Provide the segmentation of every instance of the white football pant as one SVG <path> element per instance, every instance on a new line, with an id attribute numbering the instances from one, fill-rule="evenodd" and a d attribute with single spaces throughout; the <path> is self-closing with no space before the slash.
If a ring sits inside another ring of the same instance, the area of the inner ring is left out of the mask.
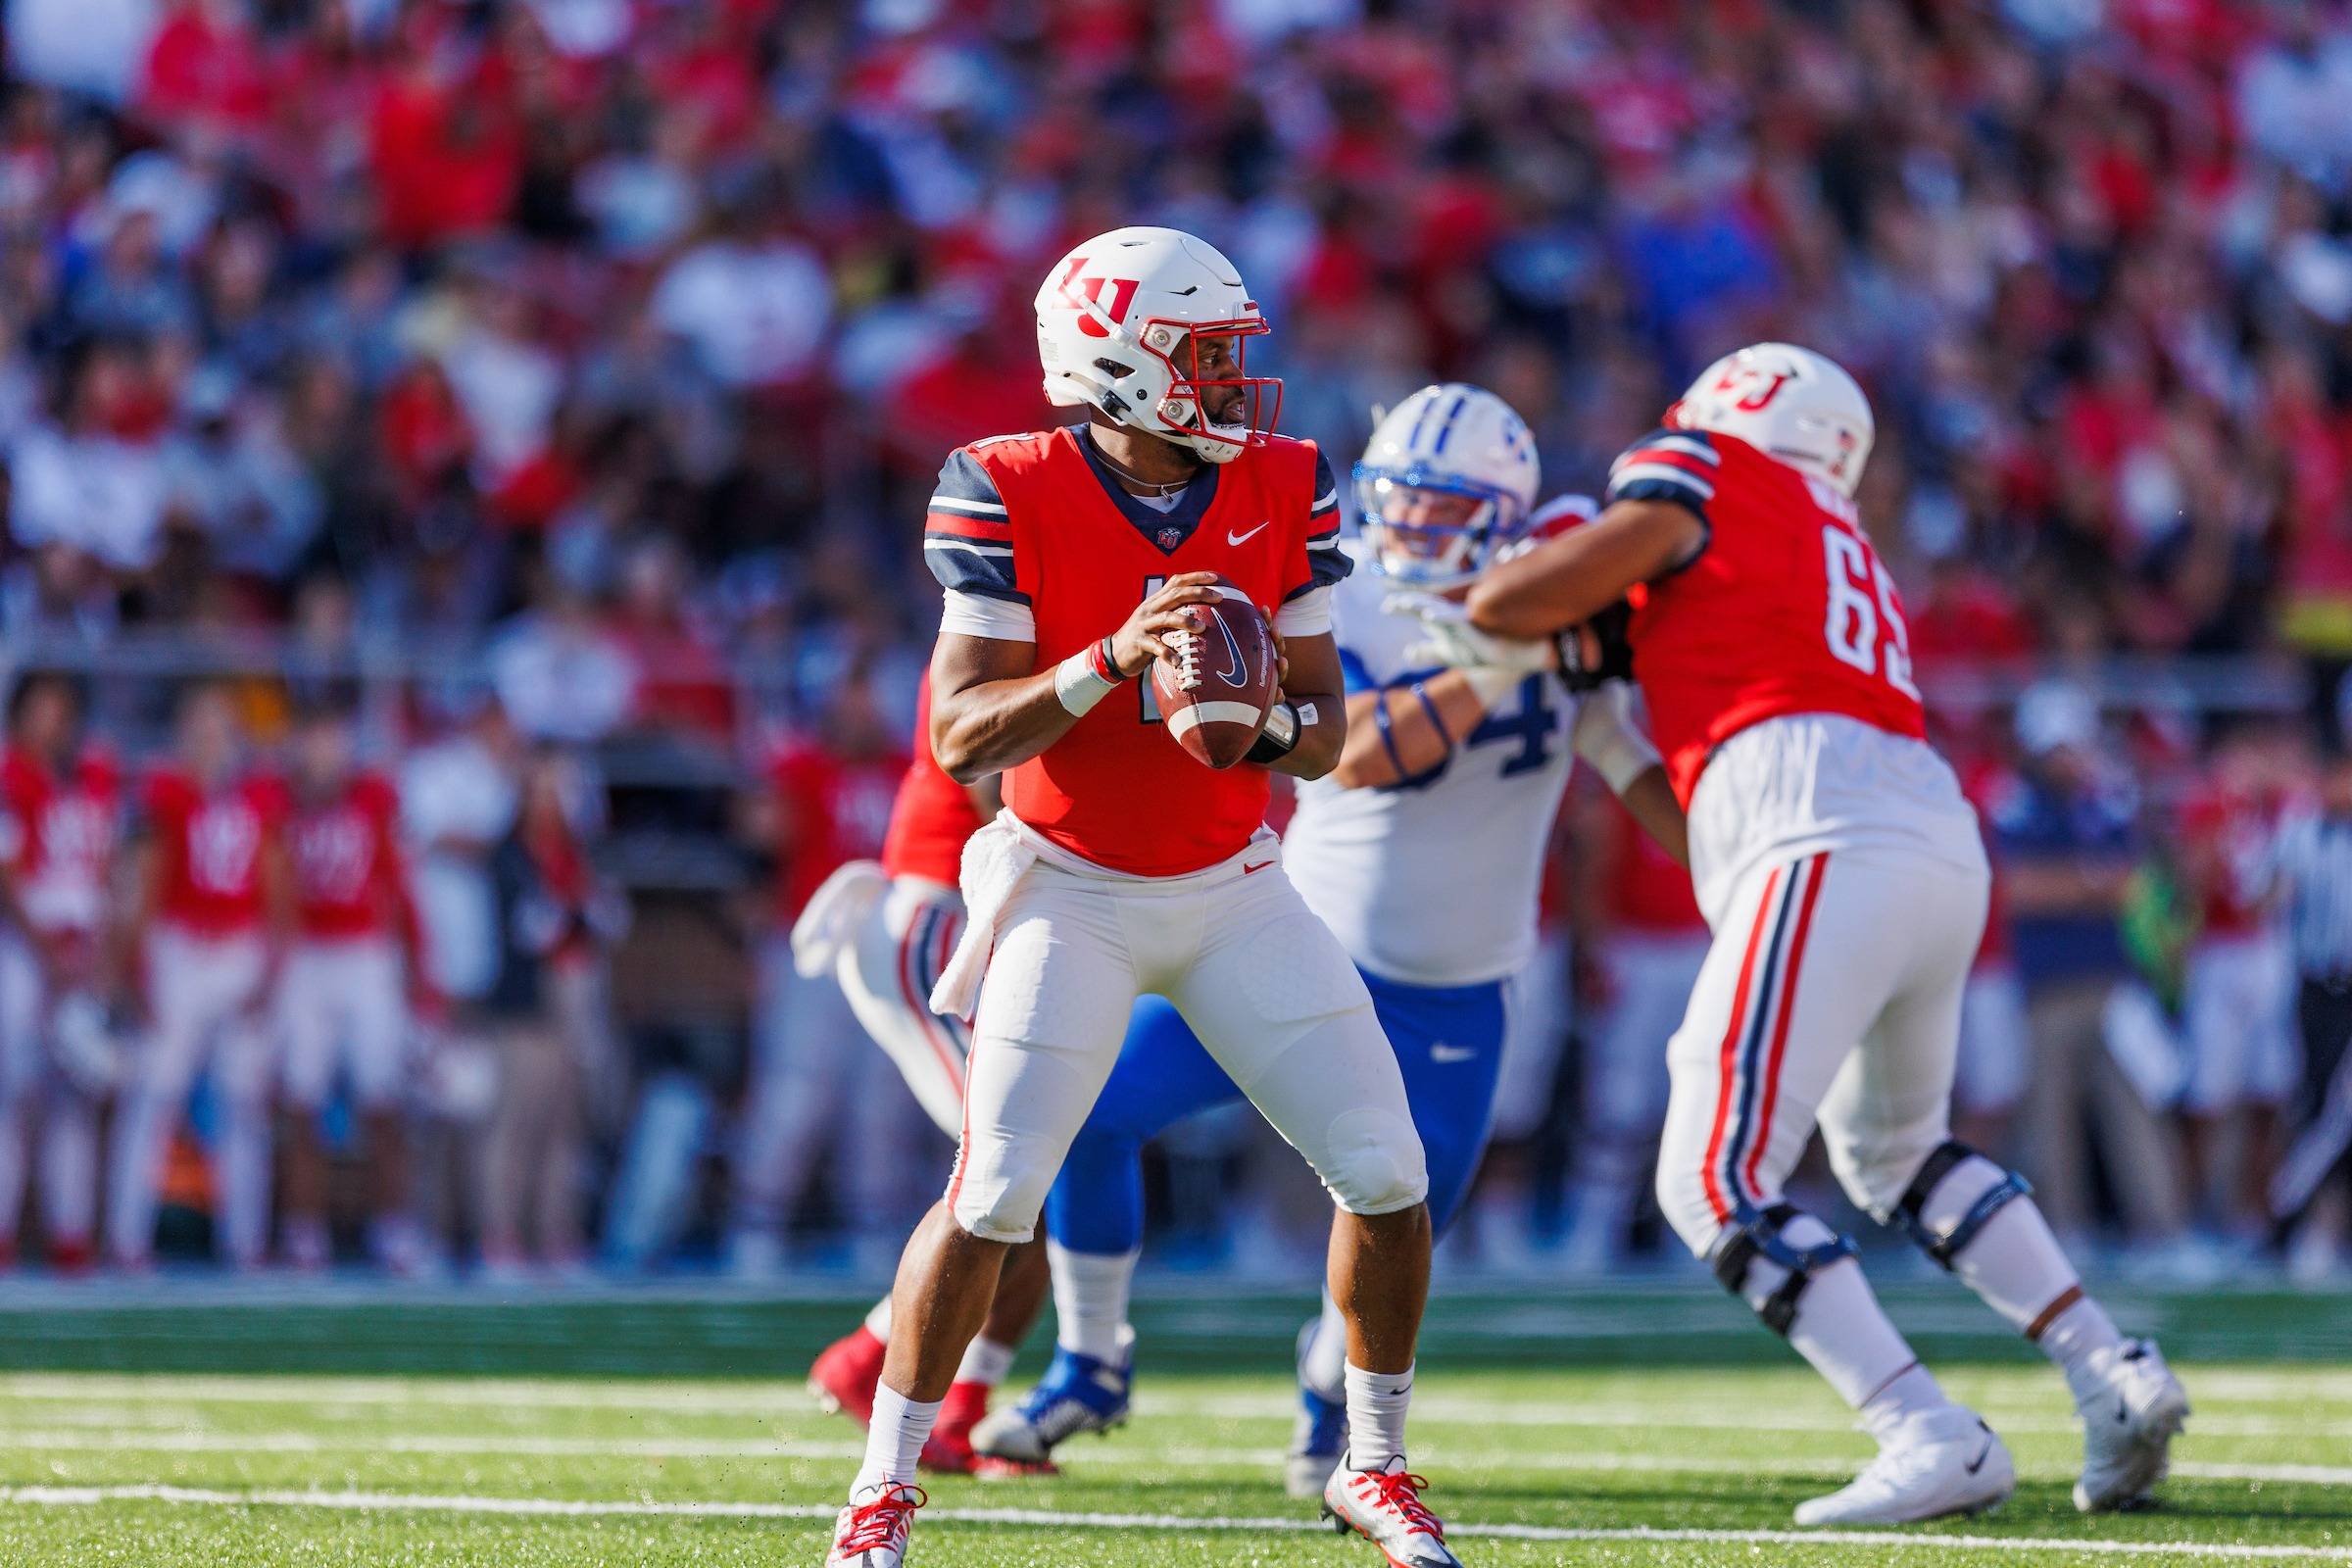
<path id="1" fill-rule="evenodd" d="M 2273 930 L 2259 929 L 2202 939 L 2191 948 L 2185 960 L 2182 1001 L 2189 1068 L 2181 1098 L 2182 1109 L 2195 1116 L 2220 1116 L 2245 1103 L 2279 1105 L 2291 1097 L 2300 1080 L 2300 1051 L 2291 1017 L 2297 986 L 2291 956 L 2282 937 Z"/>
<path id="2" fill-rule="evenodd" d="M 1112 872 L 1048 846 L 1002 906 L 974 1022 L 963 1139 L 947 1200 L 958 1224 L 975 1236 L 1010 1244 L 1029 1241 L 1048 1191 L 1118 1056 L 1136 998 L 1150 992 L 1172 1001 L 1212 1057 L 1313 1167 L 1340 1205 L 1365 1216 L 1404 1210 L 1425 1200 L 1429 1180 L 1396 1058 L 1376 1020 L 1363 981 L 1331 932 L 1307 907 L 1282 870 L 1278 841 L 1263 830 L 1241 855 L 1190 876 L 1147 878 Z"/>
<path id="3" fill-rule="evenodd" d="M 212 1064 L 222 1115 L 216 1166 L 223 1251 L 239 1267 L 259 1264 L 266 1250 L 270 1196 L 270 1030 L 252 1014 L 267 964 L 263 939 L 250 933 L 214 939 L 160 925 L 149 934 L 145 955 L 152 1020 L 118 1114 L 111 1163 L 107 1232 L 111 1250 L 120 1261 L 142 1263 L 151 1251 L 164 1154 L 199 1072 Z"/>
<path id="4" fill-rule="evenodd" d="M 294 945 L 283 962 L 275 1002 L 284 1094 L 291 1108 L 314 1112 L 327 1102 L 340 1064 L 355 1102 L 366 1111 L 395 1107 L 404 1089 L 408 1026 L 403 956 L 395 943 L 379 935 L 335 940 L 309 939 Z"/>
<path id="5" fill-rule="evenodd" d="M 87 1245 L 96 1216 L 98 1186 L 97 1107 L 90 1096 L 73 1085 L 52 1063 L 47 1029 L 53 999 L 34 952 L 19 933 L 0 934 L 0 1236 L 13 1245 L 34 1145 L 38 1145 L 41 1205 L 46 1236 L 52 1244 Z"/>
<path id="6" fill-rule="evenodd" d="M 959 1135 L 970 1033 L 964 1021 L 932 1013 L 927 1001 L 961 933 L 965 918 L 960 892 L 924 878 L 904 875 L 893 880 L 886 896 L 872 906 L 839 956 L 835 976 L 858 1021 L 895 1064 L 925 1112 L 952 1140 Z"/>
<path id="7" fill-rule="evenodd" d="M 1817 1124 L 1838 1179 L 1856 1203 L 1886 1221 L 1928 1155 L 1946 1140 L 1963 993 L 1986 914 L 1989 875 L 1974 816 L 1946 766 L 1928 746 L 1844 719 L 1811 715 L 1763 723 L 1727 741 L 1702 776 L 1690 808 L 1692 871 L 1714 938 L 1668 1054 L 1670 1093 L 1656 1186 L 1662 1211 L 1684 1241 L 1702 1258 L 1737 1216 L 1775 1203 Z"/>

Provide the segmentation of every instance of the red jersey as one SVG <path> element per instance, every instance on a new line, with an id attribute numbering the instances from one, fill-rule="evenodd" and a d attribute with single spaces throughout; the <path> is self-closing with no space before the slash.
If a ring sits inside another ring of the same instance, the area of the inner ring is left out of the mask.
<path id="1" fill-rule="evenodd" d="M 907 770 L 907 758 L 896 752 L 861 760 L 845 760 L 813 746 L 792 746 L 777 756 L 769 777 L 789 823 L 790 845 L 777 886 L 779 913 L 787 925 L 797 917 L 820 884 L 843 864 L 852 859 L 878 858 L 892 819 L 893 801 Z"/>
<path id="2" fill-rule="evenodd" d="M 220 937 L 258 929 L 266 916 L 262 862 L 266 844 L 281 835 L 289 805 L 283 784 L 272 777 L 250 775 L 209 796 L 187 774 L 167 766 L 148 777 L 142 804 L 156 840 L 161 917 L 198 935 Z"/>
<path id="3" fill-rule="evenodd" d="M 287 829 L 298 927 L 306 937 L 333 941 L 387 933 L 408 896 L 396 841 L 398 802 L 393 786 L 379 775 L 362 774 L 332 800 L 316 806 L 294 801 Z"/>
<path id="4" fill-rule="evenodd" d="M 2183 804 L 2180 810 L 2180 834 L 2185 845 L 2204 867 L 2199 935 L 2225 937 L 2258 931 L 2264 923 L 2260 900 L 2249 897 L 2246 878 L 2239 873 L 2240 864 L 2273 834 L 2276 813 L 2255 793 L 2230 783 L 2215 782 Z"/>
<path id="5" fill-rule="evenodd" d="M 1688 870 L 1670 857 L 1612 796 L 1611 801 L 1619 840 L 1608 894 L 1611 917 L 1617 929 L 1660 936 L 1706 930 Z"/>
<path id="6" fill-rule="evenodd" d="M 35 930 L 94 932 L 103 920 L 122 810 L 120 774 L 113 758 L 98 750 L 84 750 L 63 778 L 52 773 L 44 758 L 12 745 L 0 759 L 0 864 L 7 866 L 24 918 Z"/>
<path id="7" fill-rule="evenodd" d="M 1346 575 L 1348 563 L 1340 551 L 1336 485 L 1314 445 L 1279 437 L 1200 473 L 1166 514 L 1147 507 L 1117 486 L 1078 428 L 979 442 L 951 454 L 926 519 L 925 559 L 947 589 L 1025 606 L 1033 612 L 1036 668 L 1046 669 L 1111 633 L 1167 576 L 1190 571 L 1217 571 L 1268 610 Z M 1005 803 L 1019 818 L 1051 841 L 1097 864 L 1137 875 L 1173 876 L 1200 870 L 1238 854 L 1265 820 L 1270 792 L 1268 771 L 1250 763 L 1220 771 L 1203 768 L 1169 738 L 1145 679 L 1109 695 L 1044 754 L 1005 772 Z"/>
<path id="8" fill-rule="evenodd" d="M 983 824 L 966 789 L 948 776 L 936 761 L 928 734 L 931 710 L 930 686 L 927 671 L 919 687 L 911 760 L 897 790 L 881 854 L 881 861 L 889 876 L 917 876 L 955 888 L 958 883 L 963 843 Z"/>
<path id="9" fill-rule="evenodd" d="M 1629 594 L 1634 611 L 1629 633 L 1634 664 L 1677 796 L 1686 806 L 1714 749 L 1739 731 L 1771 718 L 1803 713 L 1844 714 L 1895 734 L 1925 739 L 1924 710 L 1911 673 L 1907 627 L 1895 586 L 1862 532 L 1853 505 L 1829 486 L 1729 435 L 1663 428 L 1632 446 L 1613 466 L 1607 499 L 1665 499 L 1689 507 L 1708 525 L 1707 542 L 1690 565 Z"/>

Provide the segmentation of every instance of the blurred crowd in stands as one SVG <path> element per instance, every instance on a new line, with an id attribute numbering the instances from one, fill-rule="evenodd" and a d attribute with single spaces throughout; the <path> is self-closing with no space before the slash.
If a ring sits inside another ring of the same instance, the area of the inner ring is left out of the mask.
<path id="1" fill-rule="evenodd" d="M 1914 653 L 2002 864 L 2004 904 L 1972 995 L 1963 1121 L 2034 1176 L 2053 1221 L 2173 1278 L 2281 1256 L 2315 1276 L 2345 1266 L 2330 1077 L 2352 1024 L 2352 934 L 2329 930 L 2352 871 L 2334 858 L 2352 611 L 2352 7 L 2325 0 L 11 0 L 0 104 L 1 650 L 74 679 L 19 685 L 11 730 L 26 755 L 97 738 L 89 791 L 129 826 L 102 899 L 48 942 L 14 816 L 18 942 L 0 961 L 0 1227 L 26 1210 L 26 1259 L 177 1256 L 520 1275 L 710 1259 L 749 1272 L 887 1260 L 947 1158 L 876 1051 L 793 1024 L 759 987 L 755 956 L 829 867 L 879 833 L 937 610 L 916 517 L 949 448 L 1045 421 L 1027 306 L 1045 265 L 1077 237 L 1132 220 L 1195 229 L 1235 258 L 1270 319 L 1285 428 L 1350 462 L 1379 408 L 1436 377 L 1482 381 L 1538 431 L 1547 492 L 1588 490 L 1700 365 L 1736 342 L 1788 338 L 1831 353 L 1865 382 L 1881 424 L 1860 506 L 1909 600 Z M 1595 1269 L 1655 1239 L 1641 1179 L 1692 923 L 1684 893 L 1581 794 L 1564 816 L 1554 950 L 1527 980 L 1505 1145 L 1457 1259 Z M 1162 1142 L 1152 1189 L 1165 1255 L 1213 1261 L 1291 1253 L 1315 1205 L 1246 1121 L 1212 1119 Z M 239 848 L 191 831 L 185 800 L 249 782 L 256 882 L 234 916 L 172 906 L 155 865 Z M 304 845 L 331 871 L 352 836 L 303 831 L 333 807 L 375 823 L 367 893 L 305 894 Z M 342 963 L 409 998 L 385 1040 L 293 995 L 346 996 Z M 236 953 L 273 920 L 305 941 Z M 91 1002 L 31 1015 L 15 994 Z M 158 995 L 175 964 L 200 1002 Z"/>

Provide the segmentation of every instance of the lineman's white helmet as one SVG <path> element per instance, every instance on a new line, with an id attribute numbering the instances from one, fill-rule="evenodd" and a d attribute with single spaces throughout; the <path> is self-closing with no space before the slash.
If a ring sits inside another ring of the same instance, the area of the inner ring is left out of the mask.
<path id="1" fill-rule="evenodd" d="M 1377 568 L 1385 574 L 1428 589 L 1468 582 L 1524 533 L 1541 478 L 1533 437 L 1519 416 L 1495 394 L 1467 384 L 1451 383 L 1417 390 L 1381 419 L 1353 472 L 1359 518 Z"/>
<path id="2" fill-rule="evenodd" d="M 1719 360 L 1700 374 L 1668 416 L 1668 424 L 1728 434 L 1825 481 L 1850 500 L 1855 491 L 1875 439 L 1875 422 L 1867 400 L 1855 380 L 1836 363 L 1808 349 L 1781 342 L 1748 346 Z"/>
<path id="3" fill-rule="evenodd" d="M 1036 296 L 1037 334 L 1047 396 L 1057 407 L 1093 406 L 1121 423 L 1189 447 L 1211 463 L 1227 463 L 1248 447 L 1263 444 L 1279 414 L 1281 380 L 1239 373 L 1247 338 L 1269 330 L 1232 263 L 1204 240 L 1168 227 L 1135 226 L 1110 231 L 1078 246 L 1055 265 Z M 1234 338 L 1235 376 L 1204 380 L 1178 368 L 1186 334 Z M 1202 406 L 1203 390 L 1238 386 L 1238 418 L 1218 423 Z"/>

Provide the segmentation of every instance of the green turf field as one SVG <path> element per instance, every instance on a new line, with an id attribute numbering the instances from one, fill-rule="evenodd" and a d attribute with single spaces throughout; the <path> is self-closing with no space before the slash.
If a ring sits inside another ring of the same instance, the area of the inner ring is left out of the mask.
<path id="1" fill-rule="evenodd" d="M 813 1348 L 857 1320 L 862 1298 L 779 1302 L 693 1289 L 490 1300 L 478 1295 L 233 1291 L 166 1280 L 147 1290 L 19 1292 L 1 1300 L 0 1384 L 0 1564 L 239 1565 L 244 1564 L 818 1564 L 828 1519 L 859 1452 L 854 1429 L 811 1408 L 797 1380 Z M 1869 1451 L 1832 1396 L 1744 1312 L 1700 1282 L 1650 1290 L 1447 1295 L 1433 1300 L 1413 1427 L 1414 1458 L 1469 1564 L 2038 1564 L 2352 1558 L 2352 1298 L 2255 1291 L 2178 1297 L 2107 1292 L 2128 1327 L 2161 1333 L 2197 1404 L 2162 1512 L 2085 1521 L 2066 1501 L 2077 1443 L 2060 1383 L 1985 1312 L 1937 1279 L 1890 1286 L 1889 1308 L 1956 1389 L 2003 1430 L 2020 1461 L 2022 1491 L 1999 1515 L 1888 1537 L 1798 1535 L 1788 1524 L 1794 1501 L 1841 1482 Z M 1372 1548 L 1326 1534 L 1280 1492 L 1274 1468 L 1292 1409 L 1281 1366 L 1306 1299 L 1198 1289 L 1138 1303 L 1146 1365 L 1138 1420 L 1112 1439 L 1076 1441 L 1059 1480 L 938 1483 L 915 1544 L 916 1565 L 1348 1564 L 1379 1568 Z"/>
<path id="2" fill-rule="evenodd" d="M 856 1464 L 856 1434 L 784 1382 L 21 1373 L 0 1380 L 0 1563 L 249 1564 L 817 1564 L 827 1512 Z M 1426 1375 L 1414 1415 L 1415 1458 L 1468 1563 L 2115 1563 L 2159 1543 L 2259 1558 L 2352 1556 L 2352 1367 L 2204 1365 L 2184 1369 L 2198 1408 L 2161 1513 L 2084 1521 L 2066 1502 L 2075 1440 L 2056 1379 L 2031 1366 L 1962 1367 L 1948 1381 L 2006 1434 L 2021 1463 L 2021 1492 L 1998 1516 L 1922 1529 L 1900 1544 L 1787 1536 L 1791 1503 L 1841 1479 L 1869 1450 L 1835 1400 L 1799 1368 L 1507 1371 Z M 1276 1376 L 1173 1373 L 1152 1381 L 1129 1430 L 1073 1444 L 1058 1480 L 935 1483 L 913 1561 L 926 1564 L 1379 1563 L 1369 1546 L 1302 1529 L 1309 1512 L 1282 1496 L 1271 1467 L 1288 1431 L 1289 1396 Z M 1725 1533 L 1643 1539 L 1643 1531 Z"/>

